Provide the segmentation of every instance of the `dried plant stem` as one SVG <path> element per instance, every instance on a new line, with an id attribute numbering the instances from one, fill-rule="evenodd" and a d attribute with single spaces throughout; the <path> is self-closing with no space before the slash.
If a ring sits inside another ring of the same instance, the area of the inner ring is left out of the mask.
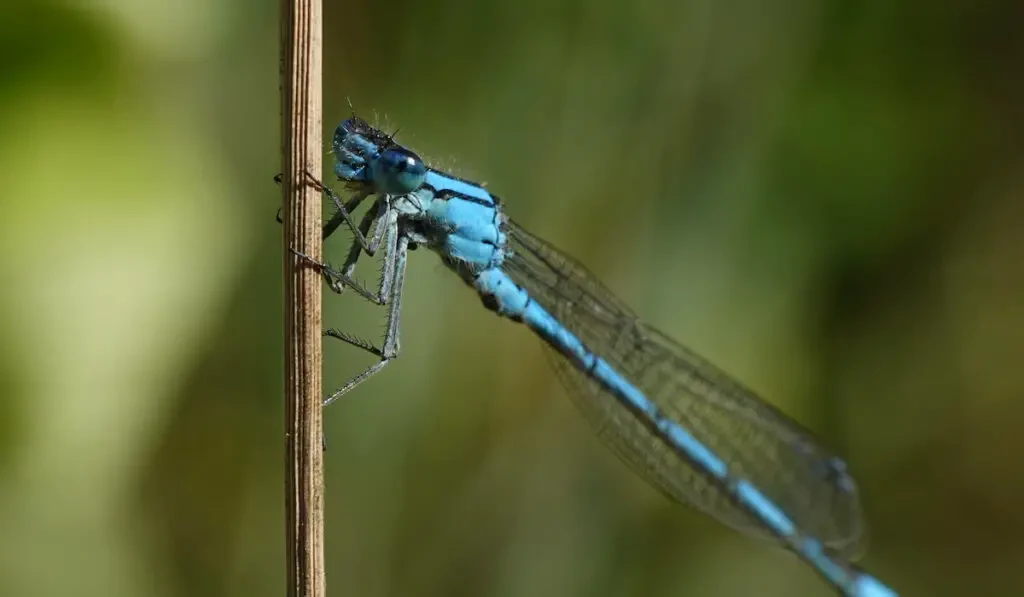
<path id="1" fill-rule="evenodd" d="M 316 189 L 306 183 L 306 172 L 319 177 L 322 164 L 322 8 L 320 0 L 282 0 L 281 78 L 282 96 L 282 172 L 284 236 L 285 338 L 285 383 L 287 456 L 286 484 L 288 595 L 292 597 L 322 597 L 326 595 L 323 548 L 323 499 L 321 349 L 321 281 L 317 272 L 297 262 L 291 248 L 319 259 L 322 251 L 321 228 L 321 197 Z"/>

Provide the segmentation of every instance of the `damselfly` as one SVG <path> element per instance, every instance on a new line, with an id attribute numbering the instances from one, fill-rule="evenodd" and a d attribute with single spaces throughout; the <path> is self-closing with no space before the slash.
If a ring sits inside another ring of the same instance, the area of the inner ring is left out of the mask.
<path id="1" fill-rule="evenodd" d="M 848 597 L 892 597 L 897 593 L 850 563 L 864 535 L 857 488 L 844 462 L 821 447 L 807 431 L 713 365 L 641 320 L 580 264 L 508 219 L 501 201 L 483 186 L 427 166 L 421 158 L 360 118 L 352 117 L 337 127 L 333 140 L 336 173 L 353 195 L 347 202 L 318 182 L 339 211 L 324 227 L 325 237 L 345 223 L 356 237 L 340 269 L 298 253 L 299 258 L 317 268 L 335 293 L 350 288 L 369 301 L 387 308 L 387 326 L 380 348 L 336 329 L 324 333 L 375 354 L 379 360 L 325 399 L 327 405 L 377 373 L 398 356 L 400 314 L 408 251 L 415 246 L 427 247 L 480 296 L 485 308 L 531 329 L 555 353 L 556 371 L 577 405 L 612 449 L 643 478 L 676 500 L 696 508 L 739 530 L 773 539 L 809 563 L 834 588 Z M 383 273 L 376 289 L 366 288 L 352 277 L 359 257 L 383 252 Z M 370 196 L 374 204 L 358 223 L 351 213 Z"/>

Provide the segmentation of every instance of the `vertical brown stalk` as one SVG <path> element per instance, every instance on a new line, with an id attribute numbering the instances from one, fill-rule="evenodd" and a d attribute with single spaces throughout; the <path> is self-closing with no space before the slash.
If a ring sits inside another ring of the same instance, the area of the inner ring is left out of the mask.
<path id="1" fill-rule="evenodd" d="M 322 162 L 322 8 L 320 0 L 282 0 L 281 24 L 282 164 L 284 238 L 283 259 L 285 298 L 285 381 L 287 461 L 286 466 L 286 489 L 288 592 L 289 597 L 325 597 L 323 543 L 323 499 L 321 349 L 321 280 L 316 272 L 297 261 L 290 248 L 316 258 L 321 257 L 321 195 L 307 182 L 306 173 L 320 177 Z"/>

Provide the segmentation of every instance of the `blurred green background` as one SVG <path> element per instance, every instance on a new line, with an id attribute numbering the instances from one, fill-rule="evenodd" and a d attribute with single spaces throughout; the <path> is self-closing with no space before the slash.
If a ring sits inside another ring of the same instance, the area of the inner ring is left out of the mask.
<path id="1" fill-rule="evenodd" d="M 1024 332 L 1024 5 L 1017 1 L 606 0 L 584 1 L 360 0 L 325 4 L 325 135 L 354 107 L 438 166 L 489 183 L 518 221 L 580 258 L 650 321 L 719 364 L 806 425 L 849 461 L 861 487 L 872 540 L 862 564 L 906 595 L 1024 595 L 1024 412 L 1021 361 Z M 272 596 L 284 591 L 281 229 L 273 220 L 281 196 L 271 177 L 280 170 L 277 2 L 97 0 L 86 2 L 6 2 L 0 10 L 0 198 L 0 594 L 14 596 Z M 494 317 L 427 251 L 413 253 L 406 288 L 402 358 L 327 412 L 327 585 L 334 596 L 823 596 L 831 593 L 796 557 L 672 504 L 637 479 L 604 448 L 573 410 L 529 332 Z M 351 296 L 327 296 L 326 323 L 376 339 L 384 316 Z M 373 359 L 329 342 L 324 386 L 335 388 Z M 340 261 L 346 244 L 338 240 L 327 254 Z"/>

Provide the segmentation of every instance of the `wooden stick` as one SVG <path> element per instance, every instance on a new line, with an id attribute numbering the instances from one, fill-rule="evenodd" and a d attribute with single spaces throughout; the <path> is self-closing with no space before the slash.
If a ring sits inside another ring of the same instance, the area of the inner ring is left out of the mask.
<path id="1" fill-rule="evenodd" d="M 307 173 L 320 178 L 322 165 L 322 8 L 320 0 L 282 0 L 281 80 L 282 94 L 282 172 L 284 235 L 285 339 L 285 394 L 287 458 L 286 485 L 288 597 L 326 597 L 323 548 L 323 502 L 321 344 L 321 279 L 316 271 L 298 261 L 291 248 L 318 259 L 322 254 L 320 193 L 307 183 Z"/>

